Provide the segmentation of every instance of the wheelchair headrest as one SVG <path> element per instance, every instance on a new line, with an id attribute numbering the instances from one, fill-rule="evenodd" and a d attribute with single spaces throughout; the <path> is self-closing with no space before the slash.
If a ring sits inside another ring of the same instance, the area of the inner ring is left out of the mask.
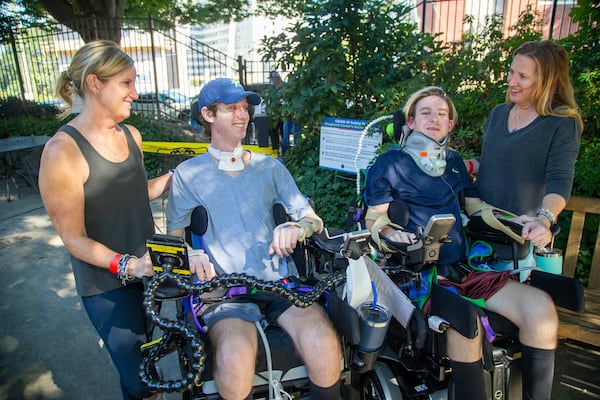
<path id="1" fill-rule="evenodd" d="M 196 235 L 201 236 L 206 232 L 208 223 L 208 215 L 206 209 L 202 206 L 197 206 L 193 211 L 191 216 L 190 227 L 191 231 Z"/>
<path id="2" fill-rule="evenodd" d="M 393 117 L 393 138 L 396 143 L 400 143 L 405 135 L 404 128 L 406 124 L 406 118 L 404 113 L 402 109 L 401 109 L 394 112 Z"/>

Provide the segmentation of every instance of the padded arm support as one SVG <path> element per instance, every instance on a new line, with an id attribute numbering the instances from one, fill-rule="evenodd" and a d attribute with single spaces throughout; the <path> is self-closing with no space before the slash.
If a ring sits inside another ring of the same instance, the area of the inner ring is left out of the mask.
<path id="1" fill-rule="evenodd" d="M 431 292 L 431 314 L 436 315 L 448 321 L 453 328 L 463 336 L 470 339 L 474 338 L 478 333 L 478 325 L 477 321 L 479 315 L 482 311 L 475 305 L 469 301 L 434 283 Z"/>
<path id="2" fill-rule="evenodd" d="M 486 224 L 492 228 L 502 232 L 519 244 L 524 244 L 525 240 L 521 235 L 516 233 L 498 219 L 494 213 L 497 212 L 510 217 L 518 217 L 515 215 L 508 211 L 495 207 L 484 202 L 478 203 L 469 203 L 465 204 L 465 211 L 469 217 L 478 212 L 481 212 L 482 219 Z"/>
<path id="3" fill-rule="evenodd" d="M 584 312 L 585 308 L 585 300 L 583 286 L 579 280 L 565 276 L 547 273 L 539 270 L 532 270 L 530 280 L 531 286 L 539 288 L 547 292 L 552 298 L 556 306 L 562 307 L 575 312 Z"/>

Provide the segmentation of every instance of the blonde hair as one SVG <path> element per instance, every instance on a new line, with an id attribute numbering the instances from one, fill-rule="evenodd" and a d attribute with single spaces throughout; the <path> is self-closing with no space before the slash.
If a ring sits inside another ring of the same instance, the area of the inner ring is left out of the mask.
<path id="1" fill-rule="evenodd" d="M 449 109 L 449 119 L 453 121 L 456 125 L 458 118 L 458 114 L 456 110 L 455 106 L 451 98 L 439 87 L 434 86 L 430 86 L 419 90 L 417 92 L 413 93 L 404 106 L 403 111 L 407 120 L 415 117 L 416 106 L 418 102 L 422 99 L 426 97 L 432 96 L 436 96 L 441 98 L 447 102 Z"/>
<path id="2" fill-rule="evenodd" d="M 86 82 L 87 75 L 94 74 L 100 81 L 104 82 L 116 75 L 132 67 L 134 63 L 133 59 L 121 49 L 117 43 L 106 40 L 99 40 L 90 42 L 81 47 L 74 55 L 68 69 L 60 74 L 57 81 L 55 89 L 55 94 L 58 98 L 63 100 L 67 105 L 64 111 L 59 114 L 58 118 L 63 119 L 70 114 L 73 106 L 73 95 L 77 95 L 82 99 L 91 92 Z"/>
<path id="3" fill-rule="evenodd" d="M 533 96 L 537 114 L 544 116 L 554 116 L 575 118 L 583 132 L 583 121 L 576 102 L 572 85 L 569 74 L 569 61 L 567 52 L 563 47 L 549 40 L 527 42 L 518 47 L 512 56 L 521 55 L 529 57 L 535 62 L 537 74 L 536 85 Z M 506 103 L 512 105 L 508 89 L 506 95 Z"/>

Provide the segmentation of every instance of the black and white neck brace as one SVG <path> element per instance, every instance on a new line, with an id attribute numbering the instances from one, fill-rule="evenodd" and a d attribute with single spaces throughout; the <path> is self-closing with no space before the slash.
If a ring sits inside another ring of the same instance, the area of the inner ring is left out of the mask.
<path id="1" fill-rule="evenodd" d="M 226 152 L 220 151 L 216 149 L 211 146 L 208 147 L 208 152 L 213 158 L 219 162 L 218 167 L 221 170 L 229 172 L 235 172 L 244 170 L 243 155 L 244 151 L 242 147 L 236 147 L 233 152 Z"/>
<path id="2" fill-rule="evenodd" d="M 448 143 L 448 136 L 440 143 L 421 132 L 413 131 L 407 138 L 402 148 L 407 153 L 411 156 L 422 171 L 431 176 L 435 177 L 440 176 L 445 172 L 446 164 L 446 155 L 445 150 Z"/>

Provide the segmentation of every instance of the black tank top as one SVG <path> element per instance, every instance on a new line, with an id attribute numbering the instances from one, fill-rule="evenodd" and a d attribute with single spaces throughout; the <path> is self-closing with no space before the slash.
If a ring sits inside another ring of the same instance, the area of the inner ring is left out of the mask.
<path id="1" fill-rule="evenodd" d="M 100 155 L 80 132 L 70 125 L 65 125 L 60 128 L 75 140 L 89 167 L 89 177 L 84 184 L 85 226 L 88 237 L 105 245 L 116 252 L 126 253 L 140 257 L 146 252 L 146 240 L 151 238 L 154 232 L 153 219 L 148 196 L 147 176 L 144 167 L 141 151 L 127 128 L 122 126 L 128 143 L 129 155 L 123 162 L 111 162 Z M 71 256 L 72 265 L 78 294 L 83 297 L 103 293 L 121 286 L 120 281 L 106 269 L 99 268 Z"/>

